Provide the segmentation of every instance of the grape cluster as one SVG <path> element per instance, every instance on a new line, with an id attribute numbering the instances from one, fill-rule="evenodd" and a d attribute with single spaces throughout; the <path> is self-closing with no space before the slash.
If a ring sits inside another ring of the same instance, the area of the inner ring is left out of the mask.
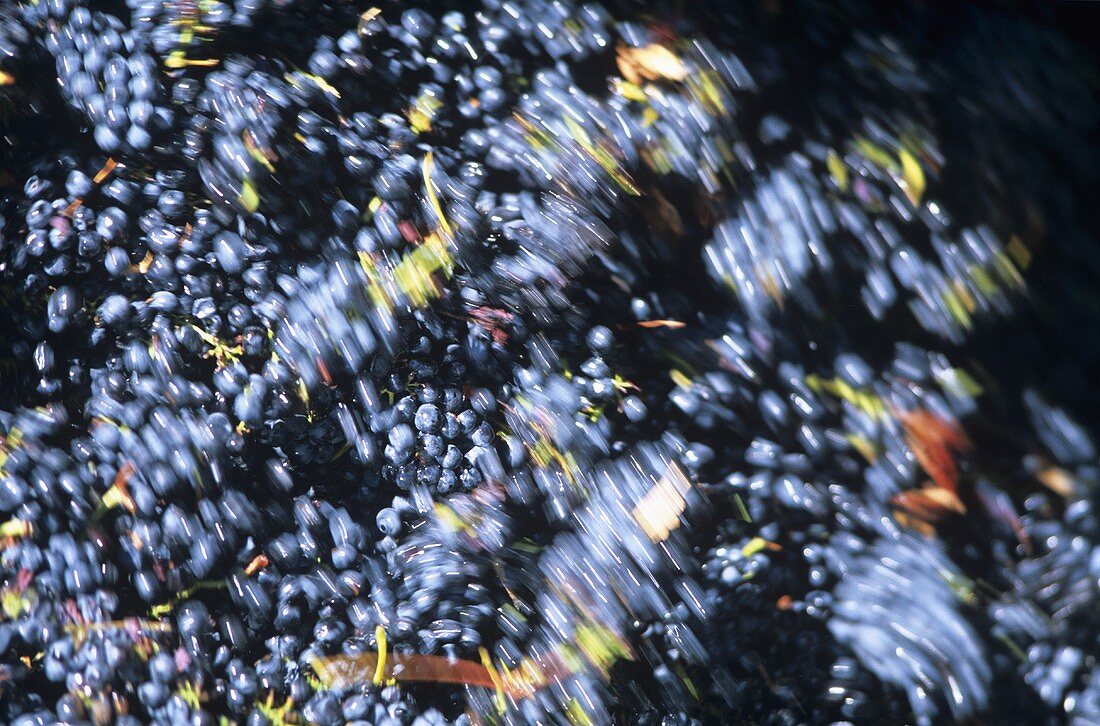
<path id="1" fill-rule="evenodd" d="M 1088 203 L 1097 184 L 1095 64 L 1044 8 L 924 3 L 651 3 L 502 0 L 373 3 L 314 0 L 31 0 L 0 5 L 0 641 L 0 720 L 13 723 L 645 724 L 1001 721 L 1088 724 L 1100 720 L 1100 473 L 1094 280 L 1100 260 Z"/>

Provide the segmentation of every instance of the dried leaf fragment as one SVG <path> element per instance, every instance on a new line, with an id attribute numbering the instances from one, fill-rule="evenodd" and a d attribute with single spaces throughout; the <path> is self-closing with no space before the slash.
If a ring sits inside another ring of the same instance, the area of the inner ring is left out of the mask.
<path id="1" fill-rule="evenodd" d="M 926 410 L 917 410 L 895 413 L 904 428 L 906 442 L 920 465 L 938 486 L 953 493 L 957 492 L 958 469 L 955 456 L 969 448 L 971 443 L 956 422 L 946 420 Z"/>
<path id="2" fill-rule="evenodd" d="M 908 513 L 903 510 L 895 509 L 893 514 L 898 523 L 903 527 L 918 532 L 928 538 L 933 538 L 936 534 L 935 528 L 931 524 Z"/>
<path id="3" fill-rule="evenodd" d="M 672 466 L 653 488 L 647 492 L 633 509 L 631 514 L 648 538 L 654 542 L 663 542 L 680 524 L 680 516 L 686 508 L 685 496 L 691 485 L 688 479 L 678 467 Z"/>
<path id="4" fill-rule="evenodd" d="M 1039 481 L 1049 489 L 1064 498 L 1068 498 L 1072 496 L 1075 489 L 1073 477 L 1064 469 L 1051 465 L 1040 470 L 1036 475 Z"/>
<path id="5" fill-rule="evenodd" d="M 376 683 L 394 681 L 398 683 L 417 682 L 473 686 L 495 691 L 499 695 L 518 700 L 530 697 L 540 690 L 579 672 L 589 665 L 604 674 L 616 660 L 633 658 L 629 645 L 617 634 L 599 626 L 579 626 L 575 632 L 576 641 L 569 647 L 550 651 L 537 658 L 524 659 L 515 669 L 497 668 L 485 652 L 481 654 L 481 662 L 430 655 L 365 653 L 311 658 L 310 665 L 323 688 L 347 688 L 370 681 Z"/>
<path id="6" fill-rule="evenodd" d="M 642 213 L 648 225 L 656 230 L 662 237 L 676 239 L 684 235 L 684 226 L 681 216 L 675 206 L 657 189 L 653 189 L 646 194 L 646 198 L 641 207 Z"/>
<path id="7" fill-rule="evenodd" d="M 109 157 L 106 161 L 103 166 L 96 174 L 93 179 L 93 183 L 97 185 L 101 184 L 112 171 L 117 167 L 117 163 L 114 159 Z"/>
<path id="8" fill-rule="evenodd" d="M 251 576 L 269 565 L 269 560 L 266 555 L 261 553 L 251 560 L 245 569 L 245 574 Z"/>
<path id="9" fill-rule="evenodd" d="M 658 44 L 651 44 L 646 46 L 634 47 L 621 45 L 617 48 L 616 60 L 619 71 L 628 82 L 638 85 L 644 80 L 652 81 L 665 80 L 680 82 L 687 78 L 688 70 L 682 60 L 666 47 Z"/>
<path id="10" fill-rule="evenodd" d="M 357 34 L 364 37 L 372 34 L 371 23 L 383 13 L 379 7 L 372 7 L 363 12 L 360 16 L 357 28 Z"/>
<path id="11" fill-rule="evenodd" d="M 685 327 L 686 323 L 677 320 L 665 319 L 656 319 L 652 320 L 645 320 L 637 323 L 638 327 L 649 329 L 656 328 L 662 328 L 679 329 Z"/>
<path id="12" fill-rule="evenodd" d="M 966 512 L 966 508 L 955 492 L 936 486 L 902 492 L 893 497 L 891 502 L 906 512 L 927 522 L 937 522 L 951 514 L 962 514 Z"/>

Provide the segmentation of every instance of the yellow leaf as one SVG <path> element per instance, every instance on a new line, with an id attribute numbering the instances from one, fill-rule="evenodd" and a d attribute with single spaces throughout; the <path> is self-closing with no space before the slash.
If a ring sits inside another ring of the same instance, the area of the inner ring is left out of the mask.
<path id="1" fill-rule="evenodd" d="M 431 123 L 435 114 L 442 105 L 439 100 L 430 95 L 425 94 L 418 97 L 411 108 L 407 109 L 406 114 L 410 124 L 410 128 L 417 134 L 421 134 L 431 130 Z"/>
<path id="2" fill-rule="evenodd" d="M 834 150 L 830 149 L 827 156 L 826 164 L 830 175 L 842 192 L 847 192 L 849 185 L 849 175 L 848 170 L 842 159 Z"/>
<path id="3" fill-rule="evenodd" d="M 963 301 L 950 286 L 943 291 L 941 297 L 947 311 L 956 323 L 965 329 L 970 329 L 972 323 L 972 319 Z"/>
<path id="4" fill-rule="evenodd" d="M 855 450 L 859 453 L 870 463 L 874 463 L 877 458 L 877 453 L 873 444 L 865 437 L 855 434 L 847 434 L 845 437 Z"/>
<path id="5" fill-rule="evenodd" d="M 380 8 L 372 7 L 361 14 L 356 32 L 360 35 L 366 35 L 371 22 L 381 15 L 382 12 Z"/>
<path id="6" fill-rule="evenodd" d="M 240 202 L 247 212 L 255 212 L 258 208 L 260 200 L 255 187 L 250 179 L 244 179 L 242 190 L 240 197 Z"/>
<path id="7" fill-rule="evenodd" d="M 19 538 L 27 536 L 33 532 L 33 524 L 26 520 L 17 518 L 13 518 L 0 525 L 0 537 L 4 537 Z"/>
<path id="8" fill-rule="evenodd" d="M 1012 235 L 1007 246 L 1007 249 L 1019 268 L 1026 270 L 1030 264 L 1031 260 L 1031 253 L 1017 235 Z"/>
<path id="9" fill-rule="evenodd" d="M 434 155 L 430 150 L 425 156 L 422 165 L 423 178 L 426 192 L 428 196 L 429 202 L 438 219 L 441 229 L 448 238 L 454 234 L 447 220 L 433 183 L 431 177 L 434 167 Z"/>
<path id="10" fill-rule="evenodd" d="M 996 269 L 1004 281 L 1013 285 L 1021 289 L 1025 284 L 1024 278 L 1014 264 L 1010 254 L 1002 250 L 995 253 L 993 261 Z"/>
<path id="11" fill-rule="evenodd" d="M 568 116 L 564 116 L 564 122 L 572 137 L 575 141 L 587 150 L 593 146 L 591 139 L 584 127 Z"/>
<path id="12" fill-rule="evenodd" d="M 26 606 L 22 594 L 13 588 L 9 588 L 4 590 L 0 596 L 0 606 L 8 619 L 13 620 L 21 614 Z"/>
<path id="13" fill-rule="evenodd" d="M 187 60 L 184 51 L 178 49 L 171 52 L 165 61 L 166 66 L 171 69 L 179 69 L 187 66 Z"/>
<path id="14" fill-rule="evenodd" d="M 265 167 L 270 173 L 274 173 L 275 169 L 269 158 L 269 153 L 257 146 L 254 141 L 251 133 L 245 132 L 242 137 L 245 146 L 250 156 Z"/>
<path id="15" fill-rule="evenodd" d="M 723 92 L 724 84 L 720 76 L 713 69 L 707 69 L 688 77 L 688 83 L 692 95 L 712 114 L 725 115 L 727 111 Z"/>
<path id="16" fill-rule="evenodd" d="M 640 195 L 640 191 L 633 183 L 629 176 L 620 166 L 617 160 L 602 146 L 595 144 L 585 128 L 568 116 L 564 116 L 564 122 L 570 134 L 573 139 L 621 188 L 629 194 L 636 196 Z"/>
<path id="17" fill-rule="evenodd" d="M 672 369 L 670 372 L 670 376 L 673 382 L 679 387 L 687 389 L 691 388 L 693 384 L 690 378 L 678 369 Z"/>
<path id="18" fill-rule="evenodd" d="M 742 553 L 745 557 L 749 557 L 762 551 L 767 547 L 767 541 L 760 537 L 753 537 L 742 549 Z"/>
<path id="19" fill-rule="evenodd" d="M 919 205 L 926 187 L 926 179 L 921 165 L 909 151 L 902 149 L 899 155 L 904 190 L 907 196 L 914 206 Z"/>
<path id="20" fill-rule="evenodd" d="M 340 99 L 341 95 L 338 90 L 323 78 L 317 75 L 308 73 L 303 73 L 304 76 L 314 82 L 321 90 L 338 99 Z"/>
<path id="21" fill-rule="evenodd" d="M 593 722 L 590 716 L 586 713 L 578 700 L 575 697 L 570 699 L 569 703 L 566 710 L 566 717 L 571 725 L 580 726 L 591 726 Z"/>
<path id="22" fill-rule="evenodd" d="M 614 91 L 628 100 L 639 102 L 647 102 L 647 97 L 642 88 L 636 84 L 622 79 L 616 79 L 614 83 Z"/>
<path id="23" fill-rule="evenodd" d="M 387 642 L 386 631 L 382 625 L 377 625 L 375 629 L 375 634 L 378 651 L 378 660 L 375 671 L 372 677 L 372 681 L 375 686 L 380 685 L 383 681 L 387 655 Z"/>
<path id="24" fill-rule="evenodd" d="M 855 142 L 857 149 L 867 160 L 880 167 L 889 171 L 894 171 L 897 166 L 890 154 L 866 138 L 860 137 L 856 137 Z"/>

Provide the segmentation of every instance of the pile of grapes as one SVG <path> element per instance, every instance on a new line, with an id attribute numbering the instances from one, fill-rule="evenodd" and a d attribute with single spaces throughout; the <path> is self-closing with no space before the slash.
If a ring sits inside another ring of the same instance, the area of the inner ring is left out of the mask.
<path id="1" fill-rule="evenodd" d="M 1026 4 L 786 0 L 696 3 L 550 0 L 8 0 L 0 3 L 0 722 L 11 723 L 375 724 L 1100 723 L 1100 295 L 1098 78 L 1094 61 L 1043 8 Z"/>

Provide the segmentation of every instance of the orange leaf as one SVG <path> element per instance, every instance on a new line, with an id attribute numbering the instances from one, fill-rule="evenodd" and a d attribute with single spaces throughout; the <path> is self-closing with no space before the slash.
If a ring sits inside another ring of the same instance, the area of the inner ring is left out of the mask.
<path id="1" fill-rule="evenodd" d="M 955 458 L 957 454 L 969 449 L 970 443 L 962 429 L 955 422 L 946 420 L 926 410 L 917 410 L 895 413 L 905 429 L 906 442 L 914 454 L 919 464 L 938 486 L 953 493 L 957 493 L 958 473 L 957 463 Z"/>
<path id="2" fill-rule="evenodd" d="M 103 182 L 106 177 L 116 168 L 117 163 L 114 159 L 109 157 L 102 168 L 97 172 L 93 179 L 93 183 L 97 185 Z"/>
<path id="3" fill-rule="evenodd" d="M 648 320 L 637 322 L 638 327 L 647 328 L 647 329 L 665 327 L 675 329 L 686 327 L 686 323 L 675 320 L 670 320 L 661 319 L 657 320 Z"/>

